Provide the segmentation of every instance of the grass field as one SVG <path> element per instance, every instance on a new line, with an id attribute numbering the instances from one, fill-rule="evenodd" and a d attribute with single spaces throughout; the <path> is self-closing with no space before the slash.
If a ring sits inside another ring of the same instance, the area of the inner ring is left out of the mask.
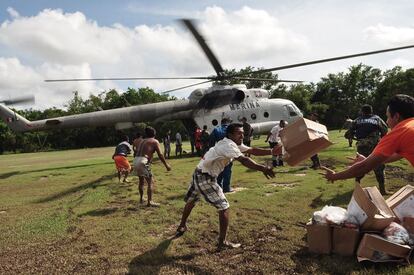
<path id="1" fill-rule="evenodd" d="M 193 171 L 198 161 L 197 156 L 170 160 L 173 170 L 167 173 L 159 161 L 154 162 L 153 171 L 156 176 L 156 192 L 153 199 L 162 204 L 158 209 L 138 205 L 137 177 L 131 177 L 132 183 L 118 183 L 112 159 L 113 148 L 90 149 L 0 156 L 0 274 L 30 273 L 43 274 L 81 273 L 94 274 L 224 274 L 260 273 L 287 274 L 414 274 L 414 266 L 402 266 L 383 264 L 358 263 L 356 257 L 324 256 L 311 254 L 307 251 L 304 225 L 314 212 L 326 205 L 346 206 L 350 200 L 354 185 L 353 179 L 329 185 L 316 170 L 307 169 L 311 162 L 306 162 L 301 166 L 276 168 L 277 177 L 268 181 L 261 173 L 249 170 L 236 162 L 233 168 L 232 186 L 241 190 L 228 195 L 231 208 L 229 240 L 242 243 L 242 248 L 215 252 L 218 233 L 218 217 L 215 209 L 204 202 L 197 205 L 189 219 L 189 230 L 182 238 L 171 239 L 178 224 L 184 204 L 183 198 Z M 346 141 L 338 131 L 331 131 L 331 139 L 336 143 L 320 155 L 322 164 L 341 170 L 346 164 L 346 156 L 353 155 L 355 148 L 347 147 Z M 386 186 L 391 193 L 414 181 L 414 170 L 404 160 L 388 166 L 386 172 Z M 363 187 L 376 185 L 375 178 L 371 172 L 363 181 Z M 254 146 L 266 146 L 263 138 L 252 142 Z M 268 161 L 266 157 L 254 158 L 261 163 Z M 188 151 L 188 145 L 183 149 Z"/>

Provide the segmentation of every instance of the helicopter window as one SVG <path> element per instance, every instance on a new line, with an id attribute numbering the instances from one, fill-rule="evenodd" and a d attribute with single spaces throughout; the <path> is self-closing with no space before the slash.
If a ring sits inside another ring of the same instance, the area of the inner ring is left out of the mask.
<path id="1" fill-rule="evenodd" d="M 298 115 L 296 111 L 292 105 L 288 105 L 287 108 L 289 112 L 289 115 L 292 116 L 296 116 Z"/>
<path id="2" fill-rule="evenodd" d="M 252 114 L 251 117 L 254 121 L 256 118 L 256 114 Z"/>
<path id="3" fill-rule="evenodd" d="M 268 112 L 264 112 L 264 117 L 267 118 L 269 117 L 269 113 Z"/>
<path id="4" fill-rule="evenodd" d="M 218 124 L 218 122 L 215 118 L 213 121 L 212 119 L 212 124 L 213 126 L 217 126 Z"/>

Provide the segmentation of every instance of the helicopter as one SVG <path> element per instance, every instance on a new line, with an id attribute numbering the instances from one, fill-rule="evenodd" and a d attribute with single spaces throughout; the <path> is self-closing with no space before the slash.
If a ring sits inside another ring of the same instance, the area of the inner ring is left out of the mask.
<path id="1" fill-rule="evenodd" d="M 191 33 L 203 51 L 216 72 L 215 76 L 177 77 L 158 77 L 116 78 L 64 79 L 44 80 L 48 82 L 83 81 L 111 80 L 176 79 L 198 79 L 204 81 L 170 90 L 165 93 L 206 83 L 212 82 L 212 87 L 196 89 L 185 99 L 112 109 L 34 121 L 30 121 L 16 113 L 4 105 L 0 103 L 0 116 L 11 129 L 17 132 L 27 132 L 84 127 L 113 126 L 120 130 L 134 127 L 137 123 L 152 121 L 156 122 L 174 120 L 182 120 L 187 129 L 191 131 L 196 126 L 201 128 L 205 125 L 210 132 L 224 117 L 234 122 L 239 121 L 243 118 L 247 119 L 256 134 L 268 133 L 281 119 L 291 123 L 304 115 L 292 101 L 278 98 L 269 98 L 269 93 L 266 89 L 254 88 L 248 89 L 244 84 L 228 85 L 220 85 L 223 81 L 232 79 L 241 80 L 272 81 L 272 80 L 251 77 L 256 74 L 275 71 L 350 58 L 412 48 L 414 45 L 405 46 L 355 54 L 335 57 L 259 70 L 245 73 L 226 74 L 220 63 L 202 36 L 191 19 L 181 19 L 182 23 Z M 294 80 L 274 80 L 278 82 L 302 82 Z"/>

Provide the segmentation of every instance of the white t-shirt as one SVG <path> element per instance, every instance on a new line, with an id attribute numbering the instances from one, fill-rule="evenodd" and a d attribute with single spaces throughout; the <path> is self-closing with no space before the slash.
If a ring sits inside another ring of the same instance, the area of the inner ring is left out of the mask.
<path id="1" fill-rule="evenodd" d="M 224 169 L 234 158 L 237 158 L 243 155 L 243 153 L 251 148 L 243 144 L 238 146 L 235 142 L 228 138 L 224 138 L 218 142 L 214 147 L 210 148 L 208 152 L 204 156 L 197 166 L 203 173 L 207 173 L 212 176 L 217 177 Z"/>
<path id="2" fill-rule="evenodd" d="M 278 124 L 272 128 L 270 132 L 271 134 L 268 141 L 274 143 L 279 143 L 281 140 L 279 136 L 280 130 L 284 128 L 281 128 L 279 124 Z"/>
<path id="3" fill-rule="evenodd" d="M 182 143 L 182 138 L 180 133 L 178 132 L 177 132 L 175 137 L 176 139 L 176 143 L 177 145 L 181 145 Z"/>

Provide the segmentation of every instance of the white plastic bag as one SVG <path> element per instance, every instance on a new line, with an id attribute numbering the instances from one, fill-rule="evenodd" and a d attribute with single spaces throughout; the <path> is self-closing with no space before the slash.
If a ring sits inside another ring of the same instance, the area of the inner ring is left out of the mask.
<path id="1" fill-rule="evenodd" d="M 341 225 L 344 221 L 346 221 L 348 217 L 346 209 L 340 207 L 332 206 L 324 206 L 322 210 L 314 212 L 313 217 L 314 224 L 315 223 L 319 223 L 324 224 L 328 223 Z"/>
<path id="2" fill-rule="evenodd" d="M 392 242 L 403 245 L 409 244 L 410 242 L 410 237 L 408 232 L 404 227 L 397 223 L 393 222 L 389 225 L 389 226 L 385 228 L 382 234 L 383 237 L 389 241 Z"/>

